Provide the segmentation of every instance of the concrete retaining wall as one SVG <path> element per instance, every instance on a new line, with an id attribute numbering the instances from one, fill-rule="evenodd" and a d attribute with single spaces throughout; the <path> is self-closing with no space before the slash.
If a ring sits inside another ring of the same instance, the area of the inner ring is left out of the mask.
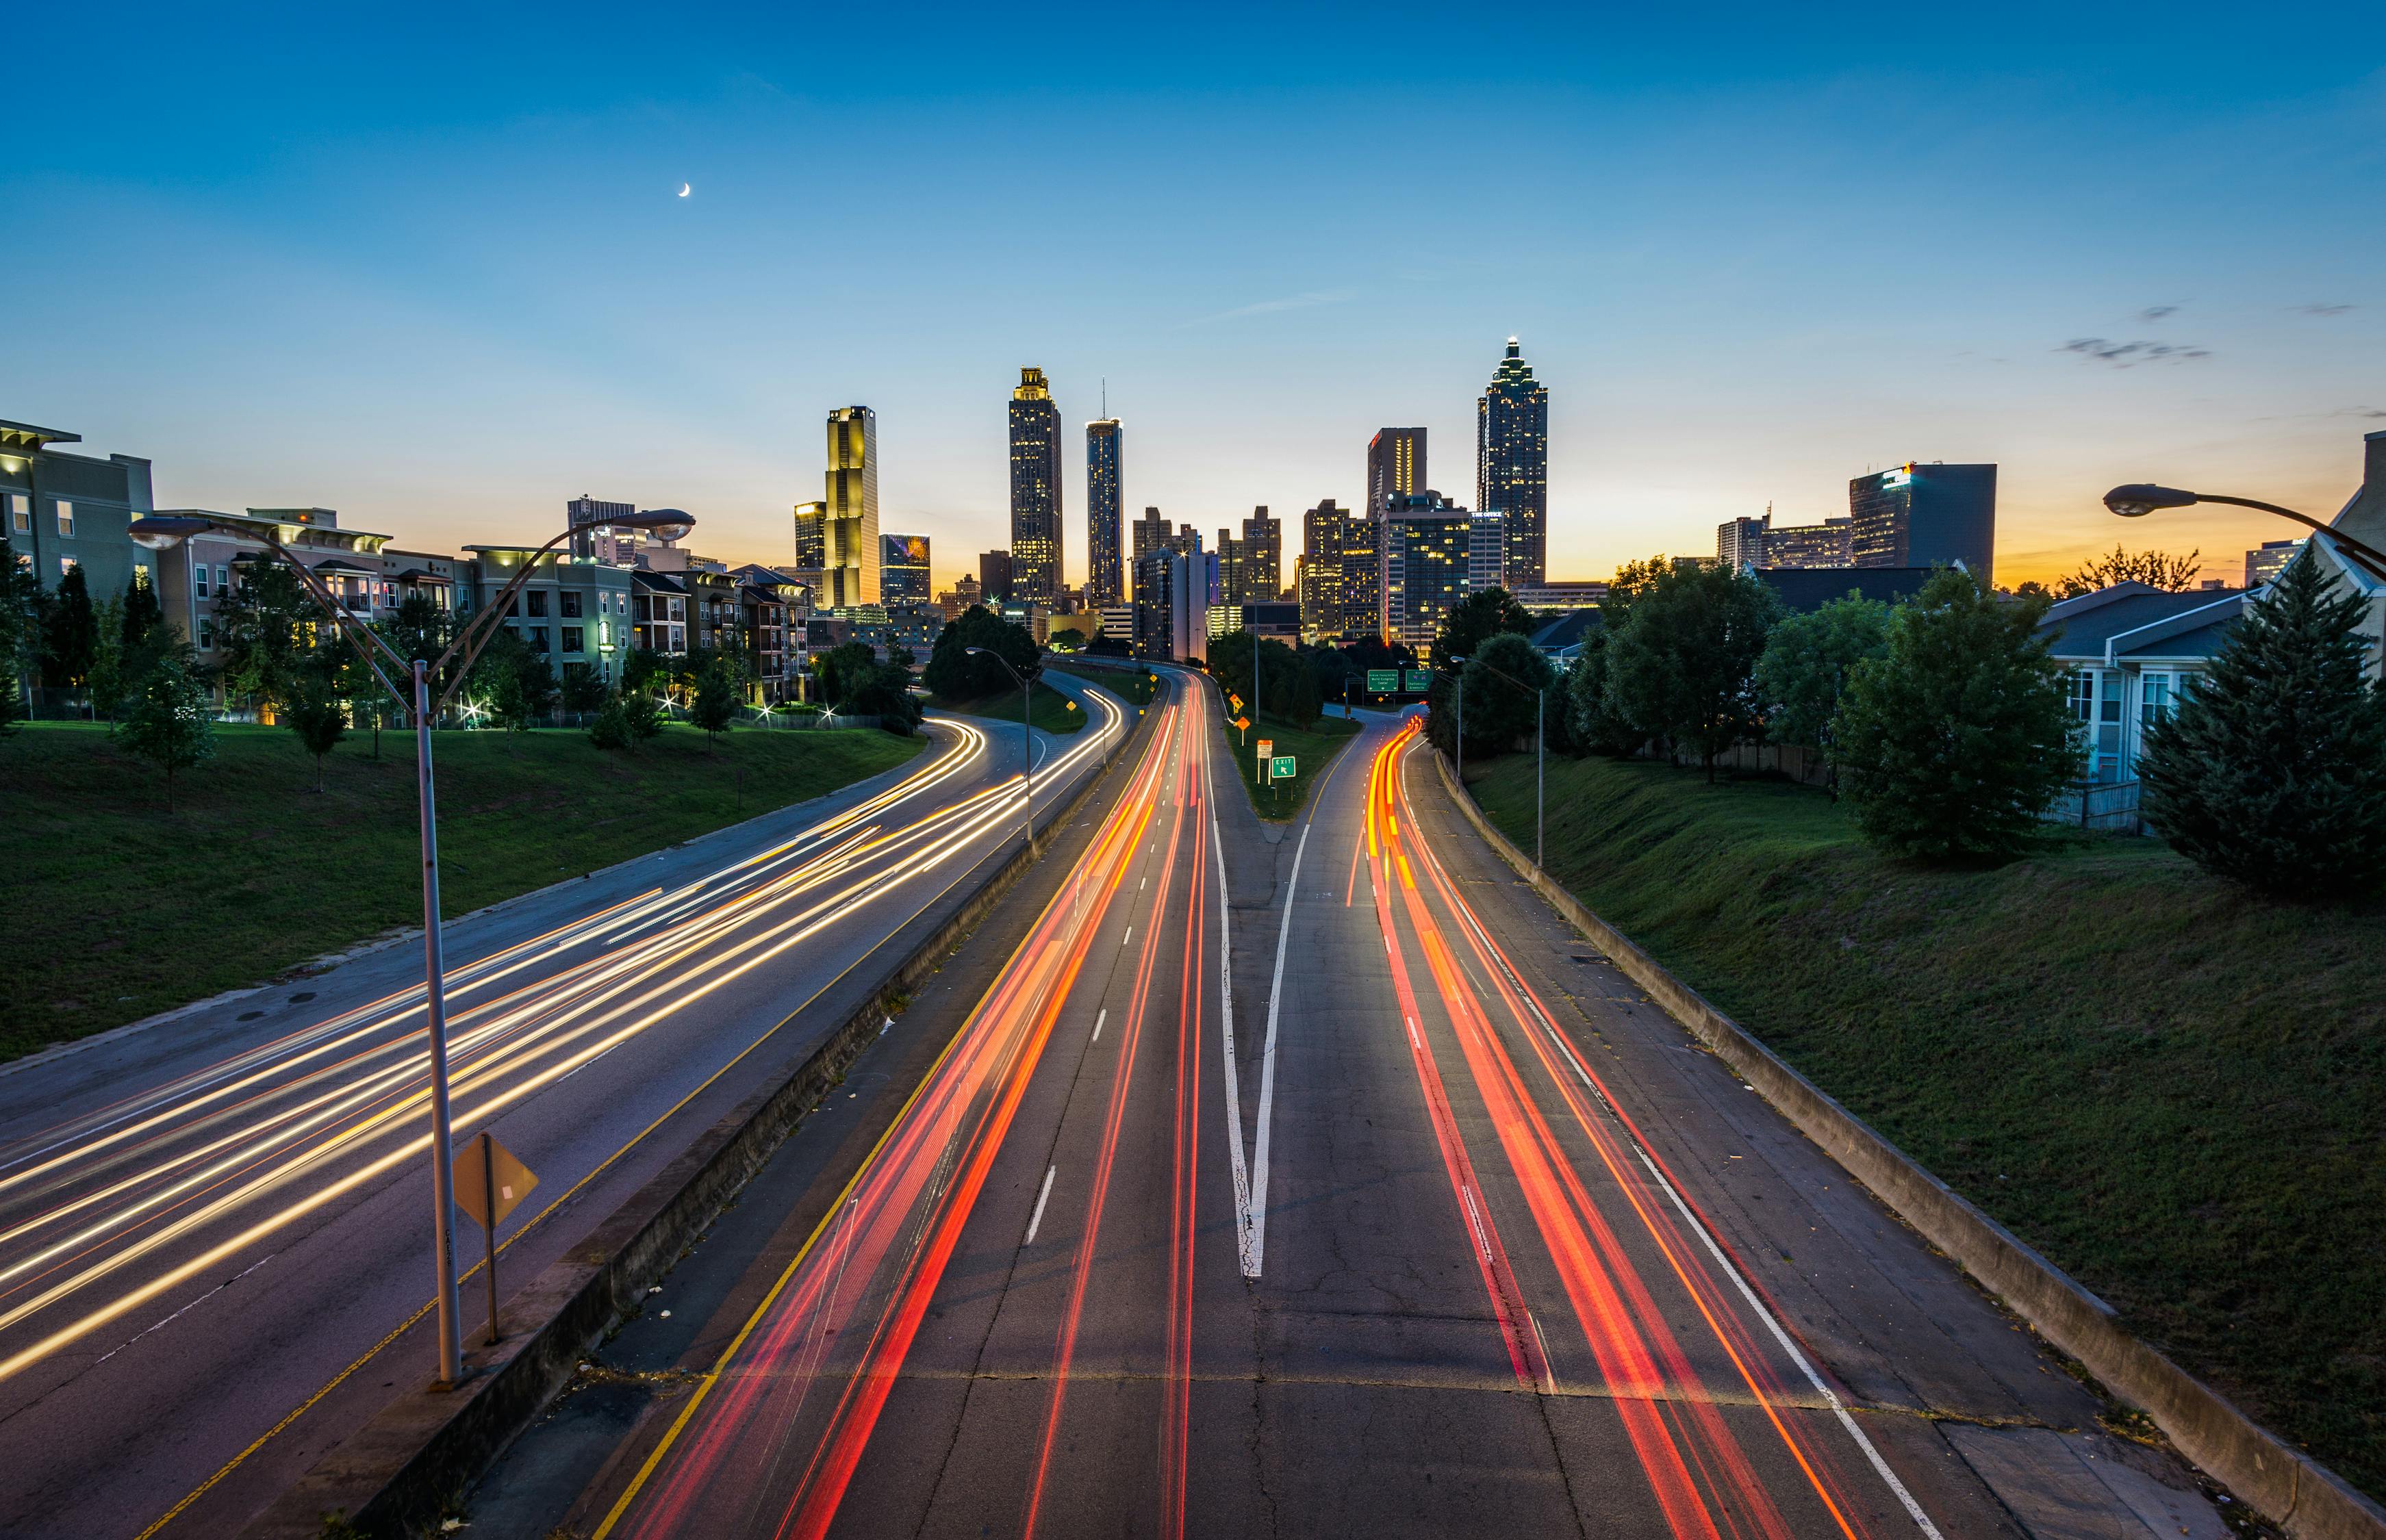
<path id="1" fill-rule="evenodd" d="M 339 1510 L 367 1536 L 403 1536 L 429 1530 L 573 1375 L 586 1352 L 713 1220 L 877 1034 L 898 1000 L 933 971 L 1035 863 L 1023 845 L 1005 859 L 969 899 L 895 962 L 871 995 L 780 1084 L 757 1091 L 703 1133 L 584 1240 L 507 1302 L 502 1315 L 514 1328 L 504 1344 L 467 1353 L 468 1382 L 454 1392 L 420 1391 L 398 1397 L 241 1532 L 245 1540 L 320 1540 L 326 1512 Z M 1040 825 L 1049 832 L 1068 820 L 1097 794 L 1127 747 L 1140 738 L 1146 720 L 1134 720 L 1097 772 Z"/>
<path id="2" fill-rule="evenodd" d="M 2117 1396 L 2145 1410 L 2186 1458 L 2298 1540 L 2386 1540 L 2386 1510 L 2245 1416 L 2232 1404 L 2117 1324 L 2113 1310 L 1837 1103 L 1533 865 L 1488 820 L 1453 779 L 1446 757 L 1432 754 L 1446 789 L 1465 817 L 1509 865 L 1633 981 L 1858 1180 Z"/>

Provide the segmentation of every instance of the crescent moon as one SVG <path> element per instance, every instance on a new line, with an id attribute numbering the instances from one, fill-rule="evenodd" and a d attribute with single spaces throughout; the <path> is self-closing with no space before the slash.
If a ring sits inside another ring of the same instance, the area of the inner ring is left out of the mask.
<path id="1" fill-rule="evenodd" d="M 684 182 L 677 194 L 680 197 L 684 198 L 690 195 L 691 188 L 690 184 Z"/>

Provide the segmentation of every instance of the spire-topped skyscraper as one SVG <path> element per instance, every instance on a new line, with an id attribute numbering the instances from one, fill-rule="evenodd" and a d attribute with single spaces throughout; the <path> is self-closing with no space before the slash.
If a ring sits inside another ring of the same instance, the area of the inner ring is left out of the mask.
<path id="1" fill-rule="evenodd" d="M 1049 605 L 1058 597 L 1062 582 L 1062 548 L 1060 419 L 1042 369 L 1023 367 L 1009 407 L 1011 529 L 1011 550 L 1014 597 Z"/>
<path id="2" fill-rule="evenodd" d="M 1088 566 L 1085 599 L 1089 607 L 1099 608 L 1125 603 L 1126 579 L 1122 545 L 1124 535 L 1122 425 L 1118 419 L 1105 417 L 1086 424 L 1086 458 L 1088 491 Z"/>
<path id="3" fill-rule="evenodd" d="M 1476 508 L 1506 515 L 1503 584 L 1509 591 L 1543 586 L 1546 581 L 1548 394 L 1521 357 L 1519 339 L 1513 336 L 1484 395 L 1478 399 L 1478 482 Z"/>

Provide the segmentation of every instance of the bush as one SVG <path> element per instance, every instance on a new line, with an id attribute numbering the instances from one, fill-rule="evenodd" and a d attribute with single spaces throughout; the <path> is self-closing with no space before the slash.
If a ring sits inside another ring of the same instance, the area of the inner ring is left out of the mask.
<path id="1" fill-rule="evenodd" d="M 1868 840 L 1893 853 L 1939 860 L 2006 858 L 2018 852 L 2037 828 L 2038 815 L 2079 771 L 2082 757 L 2059 670 L 2035 631 L 2048 606 L 2044 599 L 2000 600 L 1964 570 L 1941 570 L 1892 614 L 1886 650 L 1856 665 L 1834 723 L 1844 791 Z"/>
<path id="2" fill-rule="evenodd" d="M 2208 870 L 2277 895 L 2329 898 L 2372 894 L 2386 878 L 2386 685 L 2364 681 L 2363 600 L 2332 593 L 2317 560 L 2307 545 L 2260 601 L 2249 601 L 2224 650 L 2174 713 L 2148 732 L 2139 763 L 2144 816 L 2175 847 Z"/>
<path id="3" fill-rule="evenodd" d="M 635 736 L 632 728 L 629 712 L 622 696 L 612 695 L 606 699 L 587 731 L 590 741 L 600 749 L 622 750 L 631 747 Z"/>

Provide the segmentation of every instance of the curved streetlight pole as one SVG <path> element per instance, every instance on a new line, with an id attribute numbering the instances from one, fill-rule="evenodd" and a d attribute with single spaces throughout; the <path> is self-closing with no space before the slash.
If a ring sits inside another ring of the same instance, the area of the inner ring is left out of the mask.
<path id="1" fill-rule="evenodd" d="M 1545 760 L 1546 739 L 1545 716 L 1547 685 L 1534 691 L 1537 702 L 1536 846 L 1535 862 L 1537 869 L 1543 867 Z M 1471 661 L 1519 689 L 1533 689 L 1478 657 Z M 1463 677 L 1459 690 L 1463 705 Z"/>
<path id="2" fill-rule="evenodd" d="M 2113 488 L 2103 499 L 2110 511 L 2123 518 L 2142 517 L 2156 510 L 2206 503 L 2242 507 L 2282 517 L 2325 535 L 2377 576 L 2386 580 L 2386 554 L 2308 515 L 2267 502 L 2228 495 L 2204 494 L 2149 483 L 2131 483 Z"/>
<path id="3" fill-rule="evenodd" d="M 1028 851 L 1032 859 L 1036 855 L 1033 820 L 1032 784 L 1032 732 L 1029 720 L 1030 704 L 1030 682 L 998 653 L 985 647 L 972 646 L 964 649 L 967 654 L 987 656 L 998 663 L 1019 683 L 1022 693 L 1023 759 L 1023 781 L 1026 795 L 1023 820 Z"/>
<path id="4" fill-rule="evenodd" d="M 326 612 L 385 691 L 415 716 L 424 928 L 426 1032 L 431 1098 L 434 1260 L 439 1354 L 438 1389 L 452 1387 L 462 1379 L 461 1335 L 452 1230 L 454 1199 L 449 1152 L 452 1145 L 444 984 L 444 954 L 437 861 L 435 796 L 430 722 L 453 696 L 543 555 L 578 532 L 569 528 L 537 549 L 490 605 L 473 618 L 434 661 L 408 658 L 345 608 L 315 574 L 271 533 L 198 516 L 154 515 L 133 520 L 128 532 L 134 543 L 159 552 L 181 545 L 195 534 L 211 532 L 261 541 L 295 573 L 311 599 Z M 611 521 L 617 527 L 648 528 L 673 540 L 684 536 L 694 520 L 677 514 Z M 401 691 L 373 655 L 374 648 L 409 680 L 410 690 Z M 430 681 L 453 661 L 456 665 L 446 689 L 433 697 Z"/>

